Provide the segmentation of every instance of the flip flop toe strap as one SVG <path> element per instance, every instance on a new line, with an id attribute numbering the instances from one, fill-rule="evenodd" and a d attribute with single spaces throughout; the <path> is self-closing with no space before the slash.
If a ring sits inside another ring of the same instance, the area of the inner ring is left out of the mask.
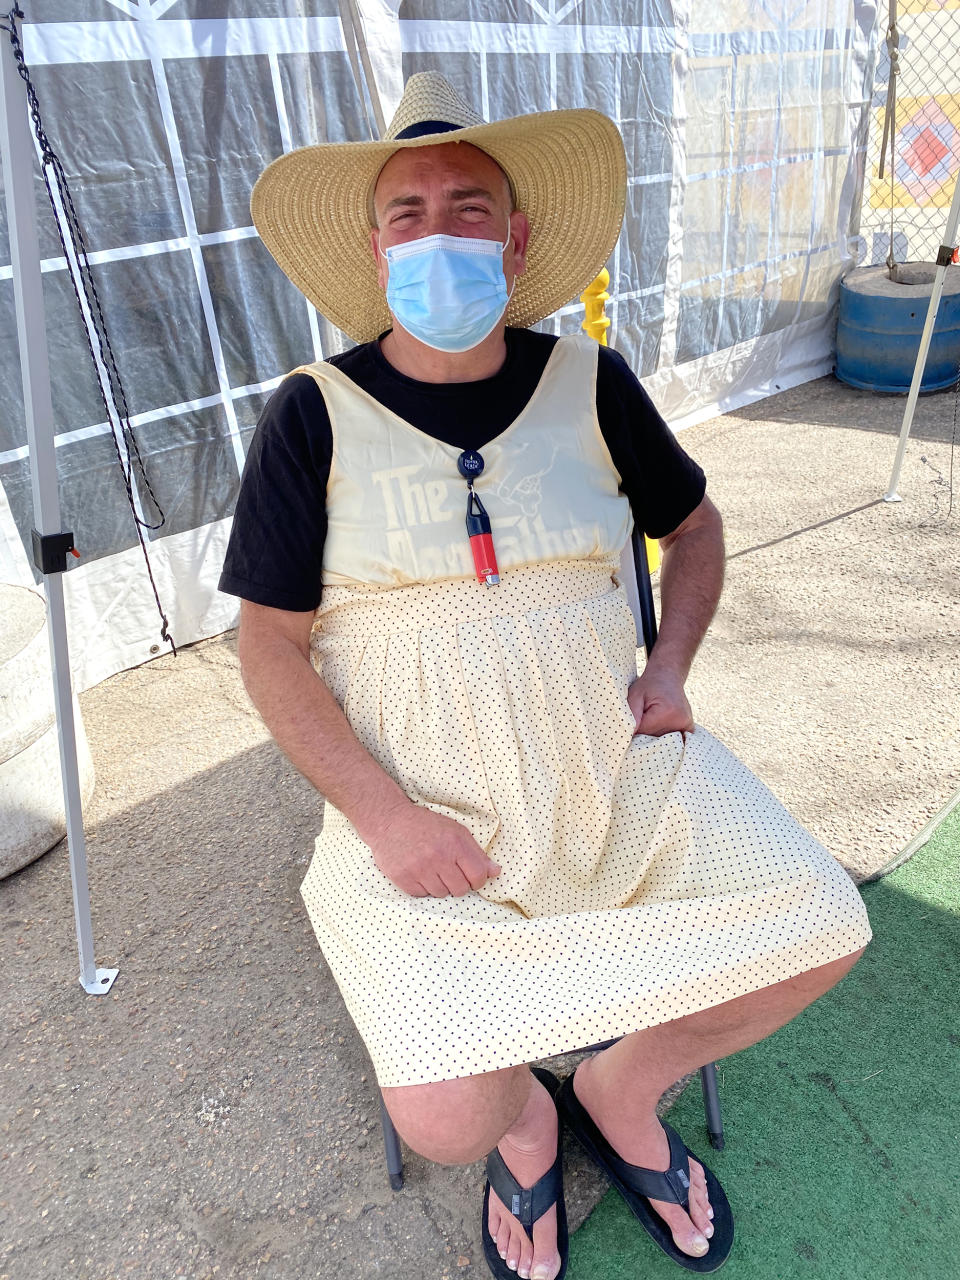
<path id="1" fill-rule="evenodd" d="M 630 1164 L 616 1156 L 611 1149 L 607 1156 L 609 1163 L 614 1166 L 619 1177 L 630 1189 L 645 1197 L 676 1204 L 686 1209 L 689 1202 L 690 1176 L 689 1161 L 684 1143 L 670 1126 L 661 1122 L 668 1139 L 670 1166 L 666 1171 L 657 1171 Z"/>
<path id="2" fill-rule="evenodd" d="M 657 1169 L 644 1169 L 643 1165 L 630 1165 L 618 1155 L 610 1145 L 604 1142 L 604 1160 L 621 1181 L 633 1192 L 648 1199 L 657 1199 L 686 1208 L 690 1201 L 690 1161 L 683 1142 L 672 1127 L 664 1123 L 663 1128 L 669 1144 L 669 1169 L 661 1171 Z"/>
<path id="3" fill-rule="evenodd" d="M 486 1170 L 489 1183 L 507 1209 L 528 1233 L 532 1230 L 533 1224 L 554 1204 L 558 1201 L 562 1192 L 561 1157 L 559 1152 L 552 1166 L 532 1187 L 523 1188 L 508 1169 L 496 1147 L 488 1156 Z"/>

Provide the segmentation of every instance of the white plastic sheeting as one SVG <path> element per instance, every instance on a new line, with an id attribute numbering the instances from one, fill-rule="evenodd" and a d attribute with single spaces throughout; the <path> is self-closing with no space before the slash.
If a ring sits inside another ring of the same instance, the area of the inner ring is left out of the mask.
<path id="1" fill-rule="evenodd" d="M 388 119 L 406 74 L 441 69 L 490 119 L 554 107 L 592 106 L 615 118 L 624 134 L 630 174 L 625 228 L 610 264 L 612 336 L 675 428 L 824 373 L 832 366 L 837 285 L 856 224 L 877 39 L 876 5 L 848 0 L 716 0 L 711 4 L 597 0 L 134 0 L 23 0 L 25 57 L 33 72 L 48 134 L 64 161 L 87 234 L 100 291 L 148 474 L 168 519 L 150 543 L 151 559 L 174 637 L 180 645 L 217 633 L 235 622 L 237 603 L 215 591 L 245 451 L 259 411 L 285 370 L 342 349 L 347 340 L 313 311 L 273 264 L 250 225 L 247 198 L 256 175 L 275 155 L 308 142 L 370 137 L 372 92 L 357 84 L 349 54 L 358 30 Z M 64 521 L 84 556 L 66 575 L 75 681 L 82 689 L 159 651 L 159 627 L 57 237 L 37 183 Z M 27 556 L 32 516 L 9 265 L 0 269 L 0 582 L 34 583 Z M 572 303 L 543 326 L 564 333 L 579 326 L 583 308 Z M 10 263 L 5 224 L 0 227 L 0 263 Z"/>

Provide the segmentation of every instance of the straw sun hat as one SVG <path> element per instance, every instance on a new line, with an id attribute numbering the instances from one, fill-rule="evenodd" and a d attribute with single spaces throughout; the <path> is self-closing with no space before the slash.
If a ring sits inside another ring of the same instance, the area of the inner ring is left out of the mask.
<path id="1" fill-rule="evenodd" d="M 257 232 L 281 268 L 317 309 L 358 343 L 371 340 L 392 325 L 369 244 L 375 182 L 386 161 L 399 150 L 458 141 L 471 143 L 495 159 L 512 183 L 517 208 L 527 215 L 531 228 L 526 272 L 519 277 L 505 317 L 508 324 L 528 327 L 580 294 L 605 264 L 618 238 L 625 205 L 626 170 L 623 144 L 615 124 L 602 114 L 588 109 L 550 111 L 486 123 L 437 72 L 413 74 L 383 141 L 310 145 L 278 158 L 262 173 L 252 192 L 251 209 Z"/>

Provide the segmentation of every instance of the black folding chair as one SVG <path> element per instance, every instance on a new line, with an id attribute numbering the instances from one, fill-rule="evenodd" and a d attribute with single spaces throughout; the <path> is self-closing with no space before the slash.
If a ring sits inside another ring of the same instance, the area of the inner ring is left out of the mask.
<path id="1" fill-rule="evenodd" d="M 635 618 L 639 613 L 638 626 L 648 658 L 657 639 L 657 621 L 652 587 L 643 535 L 635 527 L 630 544 L 626 547 L 621 561 L 625 586 L 635 575 L 636 587 L 636 600 L 628 586 L 627 593 Z M 709 1063 L 701 1068 L 700 1074 L 707 1128 L 710 1142 L 715 1149 L 722 1150 L 724 1145 L 723 1127 L 719 1100 L 715 1063 Z M 398 1135 L 381 1096 L 380 1103 L 385 1152 L 391 1188 L 399 1191 L 403 1185 L 403 1164 Z M 596 1045 L 588 1046 L 585 1051 L 600 1051 L 617 1042 L 616 1038 Z"/>
<path id="2" fill-rule="evenodd" d="M 656 641 L 658 632 L 655 606 L 646 550 L 642 533 L 635 526 L 629 546 L 632 551 L 633 566 L 638 598 L 636 604 L 630 599 L 635 615 L 639 612 L 639 629 L 648 658 Z M 700 1073 L 706 1121 L 710 1143 L 714 1149 L 722 1150 L 724 1146 L 724 1133 L 719 1098 L 715 1063 L 711 1062 L 701 1068 Z M 625 583 L 629 574 L 629 558 L 625 551 L 622 562 Z M 633 594 L 628 591 L 628 598 Z"/>

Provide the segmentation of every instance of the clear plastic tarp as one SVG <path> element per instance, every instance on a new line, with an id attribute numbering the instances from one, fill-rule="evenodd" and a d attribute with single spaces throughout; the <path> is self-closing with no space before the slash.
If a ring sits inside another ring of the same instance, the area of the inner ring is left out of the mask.
<path id="1" fill-rule="evenodd" d="M 24 0 L 24 44 L 50 139 L 64 162 L 80 214 L 147 474 L 167 516 L 163 529 L 150 536 L 151 565 L 178 645 L 218 633 L 235 623 L 238 602 L 215 591 L 245 453 L 260 410 L 286 370 L 343 349 L 348 340 L 314 312 L 275 266 L 250 225 L 248 194 L 259 171 L 280 152 L 318 141 L 370 138 L 376 98 L 389 119 L 406 74 L 440 69 L 489 119 L 555 107 L 591 106 L 615 118 L 625 138 L 629 178 L 625 228 L 611 262 L 611 342 L 627 357 L 675 429 L 829 371 L 832 365 L 837 287 L 856 227 L 877 47 L 876 5 L 846 0 L 716 0 L 711 4 L 566 0 Z M 39 177 L 36 185 L 63 518 L 83 555 L 66 576 L 73 674 L 81 690 L 161 649 L 157 615 L 56 232 Z M 0 265 L 0 582 L 35 582 L 28 555 L 33 517 L 10 265 Z M 584 311 L 574 302 L 543 325 L 557 333 L 576 330 Z M 10 264 L 5 215 L 0 211 L 0 264 Z"/>

